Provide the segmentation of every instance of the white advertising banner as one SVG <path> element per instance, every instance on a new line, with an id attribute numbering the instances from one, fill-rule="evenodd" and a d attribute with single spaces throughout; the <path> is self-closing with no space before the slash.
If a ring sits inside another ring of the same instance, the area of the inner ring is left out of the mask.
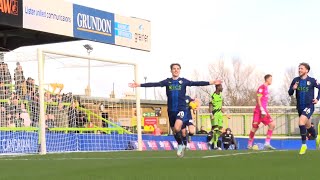
<path id="1" fill-rule="evenodd" d="M 54 0 L 50 1 L 38 0 L 23 0 L 23 28 L 46 32 L 61 35 L 69 36 L 73 37 L 73 4 L 69 2 Z"/>
<path id="2" fill-rule="evenodd" d="M 141 50 L 150 51 L 151 49 L 151 25 L 150 21 L 137 18 L 129 17 L 122 16 L 115 14 L 115 44 L 117 45 L 124 46 L 132 48 Z"/>

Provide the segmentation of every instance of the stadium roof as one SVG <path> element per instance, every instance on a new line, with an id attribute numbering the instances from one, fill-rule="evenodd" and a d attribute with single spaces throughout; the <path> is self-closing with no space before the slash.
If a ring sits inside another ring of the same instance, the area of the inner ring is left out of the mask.
<path id="1" fill-rule="evenodd" d="M 37 31 L 20 28 L 12 27 L 5 25 L 0 25 L 0 51 L 6 51 L 15 49 L 23 46 L 36 45 L 52 43 L 64 42 L 77 40 L 77 38 L 58 35 Z"/>
<path id="2" fill-rule="evenodd" d="M 0 0 L 0 51 L 11 50 L 24 46 L 63 42 L 79 40 L 89 40 L 109 44 L 127 47 L 140 50 L 150 51 L 151 47 L 150 30 L 151 26 L 149 21 L 132 17 L 121 16 L 116 14 L 95 9 L 63 1 L 22 0 Z"/>

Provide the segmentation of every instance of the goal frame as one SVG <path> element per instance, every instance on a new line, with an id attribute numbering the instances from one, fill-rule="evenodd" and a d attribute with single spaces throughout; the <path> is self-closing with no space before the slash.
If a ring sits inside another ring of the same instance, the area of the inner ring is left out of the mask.
<path id="1" fill-rule="evenodd" d="M 58 55 L 69 57 L 71 57 L 88 60 L 94 60 L 104 62 L 131 65 L 134 67 L 134 81 L 138 83 L 139 82 L 138 73 L 139 71 L 138 64 L 129 62 L 113 60 L 98 57 L 94 57 L 87 55 L 79 55 L 75 54 L 56 51 L 53 51 L 39 48 L 37 51 L 38 67 L 39 94 L 39 104 L 40 106 L 39 111 L 40 109 L 39 119 L 40 123 L 39 124 L 39 128 L 40 134 L 39 132 L 40 149 L 39 154 L 44 155 L 47 153 L 46 146 L 46 140 L 45 117 L 45 104 L 44 95 L 45 91 L 44 86 L 45 86 L 44 81 L 44 72 L 45 58 L 45 54 Z M 137 150 L 142 152 L 142 139 L 141 118 L 141 114 L 139 110 L 141 108 L 140 103 L 140 88 L 136 88 L 135 90 L 136 102 L 137 131 L 137 136 L 138 146 Z"/>

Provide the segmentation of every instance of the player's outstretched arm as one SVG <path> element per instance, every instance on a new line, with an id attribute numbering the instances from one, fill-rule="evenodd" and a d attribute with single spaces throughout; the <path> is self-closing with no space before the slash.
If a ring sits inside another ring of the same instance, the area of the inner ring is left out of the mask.
<path id="1" fill-rule="evenodd" d="M 208 84 L 213 85 L 217 85 L 222 84 L 222 80 L 213 80 L 208 82 L 210 83 Z"/>
<path id="2" fill-rule="evenodd" d="M 159 82 L 157 82 L 144 83 L 140 84 L 135 82 L 133 83 L 129 83 L 129 87 L 133 88 L 140 87 L 162 87 L 167 85 L 168 80 L 167 79 Z"/>
<path id="3" fill-rule="evenodd" d="M 205 81 L 192 81 L 186 80 L 187 82 L 187 86 L 202 86 L 213 85 L 217 85 L 222 83 L 222 82 L 221 80 Z"/>
<path id="4" fill-rule="evenodd" d="M 135 83 L 129 83 L 129 87 L 134 88 L 142 86 L 138 83 L 134 82 Z"/>
<path id="5" fill-rule="evenodd" d="M 294 78 L 289 88 L 288 92 L 289 96 L 292 96 L 293 95 L 295 90 L 297 89 L 299 82 L 296 78 Z"/>

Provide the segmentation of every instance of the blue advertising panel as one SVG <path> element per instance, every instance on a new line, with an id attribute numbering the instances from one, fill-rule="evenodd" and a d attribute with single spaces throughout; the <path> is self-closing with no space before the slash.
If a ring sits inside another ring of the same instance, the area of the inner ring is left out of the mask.
<path id="1" fill-rule="evenodd" d="M 93 151 L 107 151 L 130 150 L 137 149 L 138 145 L 137 140 L 137 135 L 131 134 L 114 135 L 106 134 L 96 134 L 86 133 L 82 134 L 72 133 L 67 134 L 63 133 L 48 133 L 46 135 L 46 142 L 47 152 L 86 151 L 84 152 Z M 0 133 L 0 154 L 23 153 L 39 153 L 38 132 L 10 132 L 4 131 Z M 170 150 L 177 149 L 177 143 L 172 136 L 159 136 L 143 135 L 142 148 L 144 150 Z M 300 149 L 301 143 L 301 139 L 272 139 L 272 145 L 278 149 L 295 150 Z M 205 141 L 205 136 L 193 136 L 191 141 L 188 145 L 190 150 L 208 150 L 207 144 Z M 237 143 L 240 150 L 245 150 L 247 146 L 248 138 L 237 138 Z M 307 141 L 308 149 L 316 149 L 314 141 Z M 259 145 L 264 143 L 264 139 L 255 139 L 255 144 Z"/>
<path id="2" fill-rule="evenodd" d="M 75 38 L 77 38 L 95 41 L 105 43 L 111 44 L 115 44 L 114 25 L 114 14 L 112 13 L 107 12 L 75 4 L 73 4 L 73 34 Z"/>

